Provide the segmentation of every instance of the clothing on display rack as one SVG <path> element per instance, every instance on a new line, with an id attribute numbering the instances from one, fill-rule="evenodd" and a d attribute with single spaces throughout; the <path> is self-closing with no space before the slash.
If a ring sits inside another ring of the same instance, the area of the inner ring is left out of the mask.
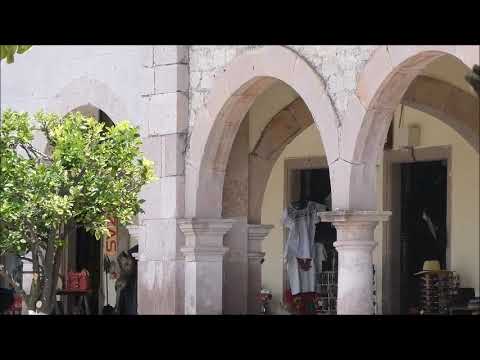
<path id="1" fill-rule="evenodd" d="M 289 233 L 285 249 L 284 256 L 287 266 L 287 274 L 292 295 L 300 293 L 315 292 L 316 259 L 315 236 L 316 224 L 320 222 L 318 212 L 327 209 L 324 205 L 311 201 L 298 201 L 290 204 L 284 211 L 282 218 L 282 223 L 289 229 Z M 319 251 L 323 255 L 325 252 Z"/>
<path id="2" fill-rule="evenodd" d="M 323 263 L 327 260 L 328 255 L 324 245 L 322 242 L 315 242 L 315 258 L 314 256 L 315 262 L 316 270 L 318 273 L 322 272 L 323 267 Z"/>

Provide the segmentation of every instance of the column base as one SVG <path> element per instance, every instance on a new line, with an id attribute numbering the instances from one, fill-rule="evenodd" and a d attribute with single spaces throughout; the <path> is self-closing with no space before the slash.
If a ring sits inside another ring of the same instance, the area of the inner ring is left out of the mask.
<path id="1" fill-rule="evenodd" d="M 234 221 L 229 219 L 184 219 L 178 221 L 179 227 L 185 236 L 185 245 L 181 250 L 185 257 L 185 314 L 222 314 L 223 298 L 222 299 L 223 285 L 223 258 L 228 249 L 223 246 L 223 235 L 228 232 L 232 226 Z"/>

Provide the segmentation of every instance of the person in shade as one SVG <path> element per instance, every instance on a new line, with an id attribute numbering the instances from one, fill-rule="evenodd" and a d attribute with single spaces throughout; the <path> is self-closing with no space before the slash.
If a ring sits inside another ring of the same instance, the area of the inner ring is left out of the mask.
<path id="1" fill-rule="evenodd" d="M 118 256 L 117 261 L 120 268 L 120 276 L 116 282 L 115 287 L 117 294 L 117 298 L 115 312 L 122 315 L 137 315 L 137 261 L 132 254 L 138 253 L 138 245 L 133 247 L 129 251 L 124 251 Z"/>

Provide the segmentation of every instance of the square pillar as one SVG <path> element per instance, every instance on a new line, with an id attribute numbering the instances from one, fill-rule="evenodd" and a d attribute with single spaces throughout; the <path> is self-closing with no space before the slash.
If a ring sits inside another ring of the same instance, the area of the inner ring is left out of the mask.
<path id="1" fill-rule="evenodd" d="M 337 230 L 337 240 L 334 245 L 338 253 L 338 276 L 337 315 L 370 315 L 374 313 L 373 302 L 373 274 L 372 267 L 373 263 L 372 252 L 376 245 L 374 238 L 374 229 L 380 221 L 387 221 L 392 212 L 388 211 L 383 212 L 369 211 L 340 210 L 329 212 L 320 212 L 319 215 L 324 222 L 332 222 Z"/>
<path id="2" fill-rule="evenodd" d="M 183 219 L 178 221 L 178 225 L 185 236 L 185 246 L 181 250 L 185 257 L 185 314 L 204 314 L 217 315 L 222 314 L 222 309 L 223 301 L 222 297 L 223 285 L 223 258 L 228 249 L 223 246 L 223 236 L 229 231 L 233 224 L 233 220 L 225 219 Z"/>
<path id="3" fill-rule="evenodd" d="M 184 211 L 185 191 L 185 165 L 184 152 L 186 144 L 186 133 L 188 125 L 188 46 L 151 46 L 144 49 L 142 75 L 144 79 L 145 87 L 139 95 L 137 113 L 143 119 L 142 134 L 142 150 L 147 158 L 153 161 L 157 180 L 143 187 L 141 197 L 146 200 L 143 206 L 144 213 L 139 215 L 138 224 L 143 227 L 143 240 L 139 242 L 138 267 L 138 314 L 183 314 L 185 301 L 184 296 L 184 257 L 180 250 L 184 245 L 184 237 L 177 225 L 177 220 L 185 217 Z"/>
<path id="4" fill-rule="evenodd" d="M 268 225 L 257 224 L 253 225 L 249 225 L 248 232 L 248 254 L 247 252 L 248 260 L 248 314 L 258 314 L 260 310 L 260 305 L 257 301 L 257 296 L 262 288 L 262 261 L 266 253 L 262 251 L 262 243 L 273 227 L 273 225 Z"/>

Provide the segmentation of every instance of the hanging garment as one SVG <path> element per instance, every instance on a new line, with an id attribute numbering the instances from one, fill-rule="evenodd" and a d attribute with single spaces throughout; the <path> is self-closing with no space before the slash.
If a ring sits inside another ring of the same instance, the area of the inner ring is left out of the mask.
<path id="1" fill-rule="evenodd" d="M 284 211 L 282 218 L 282 223 L 290 230 L 285 249 L 284 256 L 287 266 L 287 274 L 291 291 L 293 295 L 305 292 L 315 292 L 315 276 L 316 270 L 315 261 L 311 261 L 315 258 L 315 247 L 314 243 L 315 233 L 315 226 L 320 220 L 317 213 L 325 209 L 324 205 L 314 202 L 309 201 L 305 207 L 301 209 L 297 209 L 291 205 Z M 306 261 L 308 258 L 310 262 Z"/>

